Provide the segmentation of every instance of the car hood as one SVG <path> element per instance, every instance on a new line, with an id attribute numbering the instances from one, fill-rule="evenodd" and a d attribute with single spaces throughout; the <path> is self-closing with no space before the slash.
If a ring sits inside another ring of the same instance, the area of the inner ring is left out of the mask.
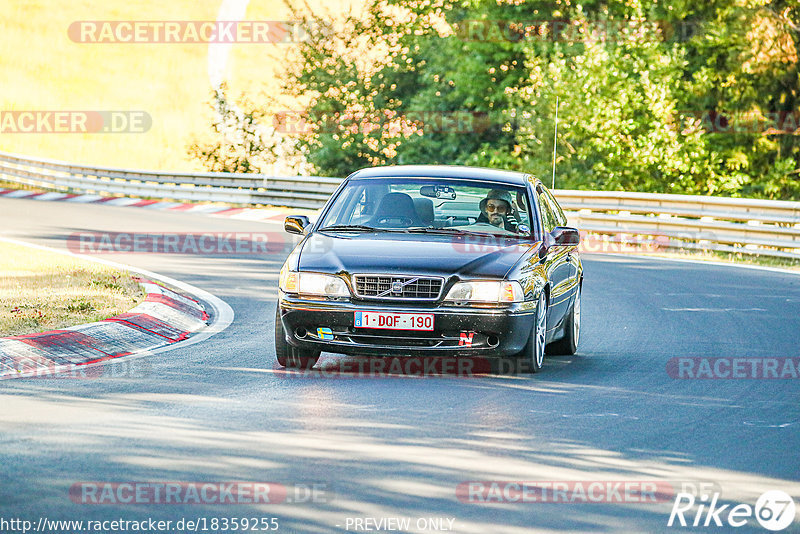
<path id="1" fill-rule="evenodd" d="M 303 245 L 299 260 L 299 270 L 335 273 L 379 273 L 450 276 L 457 275 L 461 278 L 477 277 L 482 278 L 502 278 L 524 255 L 534 253 L 541 243 L 511 238 L 438 235 L 434 234 L 370 233 L 361 234 L 316 232 L 308 237 Z"/>

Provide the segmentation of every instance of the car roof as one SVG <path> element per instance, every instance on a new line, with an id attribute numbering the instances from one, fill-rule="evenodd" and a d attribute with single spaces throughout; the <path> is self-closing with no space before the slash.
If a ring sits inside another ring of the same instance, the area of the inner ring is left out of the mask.
<path id="1" fill-rule="evenodd" d="M 349 178 L 354 179 L 391 177 L 429 177 L 454 178 L 481 181 L 497 182 L 512 185 L 525 185 L 529 179 L 527 173 L 475 167 L 448 165 L 398 165 L 394 166 L 373 167 L 362 169 L 351 174 Z"/>

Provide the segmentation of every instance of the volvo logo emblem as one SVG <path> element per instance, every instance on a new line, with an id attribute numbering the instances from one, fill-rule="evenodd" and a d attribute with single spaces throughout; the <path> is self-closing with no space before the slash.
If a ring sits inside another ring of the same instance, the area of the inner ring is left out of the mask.
<path id="1" fill-rule="evenodd" d="M 414 277 L 404 282 L 402 281 L 392 281 L 390 288 L 376 295 L 376 297 L 383 297 L 389 294 L 397 295 L 401 295 L 405 287 L 419 280 L 419 277 Z"/>

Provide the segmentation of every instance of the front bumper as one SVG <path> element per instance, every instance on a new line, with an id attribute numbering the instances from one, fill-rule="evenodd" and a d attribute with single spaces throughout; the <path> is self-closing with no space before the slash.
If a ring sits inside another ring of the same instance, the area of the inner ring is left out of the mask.
<path id="1" fill-rule="evenodd" d="M 405 305 L 397 302 L 367 302 L 312 300 L 288 296 L 281 291 L 278 304 L 287 342 L 302 349 L 356 355 L 383 356 L 429 355 L 450 356 L 478 356 L 507 357 L 519 353 L 524 347 L 534 326 L 535 316 L 535 303 L 524 302 L 501 308 L 485 308 Z M 434 315 L 434 331 L 403 331 L 384 329 L 354 328 L 355 311 L 369 311 L 389 313 L 429 313 Z M 330 329 L 329 339 L 323 339 L 318 333 L 319 328 Z"/>

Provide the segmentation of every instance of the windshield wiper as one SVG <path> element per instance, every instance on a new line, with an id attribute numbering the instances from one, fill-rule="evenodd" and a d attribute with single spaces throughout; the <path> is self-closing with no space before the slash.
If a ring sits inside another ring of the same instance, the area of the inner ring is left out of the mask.
<path id="1" fill-rule="evenodd" d="M 350 231 L 369 232 L 373 232 L 384 231 L 381 229 L 372 227 L 364 225 L 356 225 L 338 224 L 330 225 L 319 229 L 318 231 Z"/>
<path id="2" fill-rule="evenodd" d="M 499 234 L 483 232 L 479 232 L 455 228 L 446 228 L 448 227 L 441 228 L 430 226 L 429 227 L 411 228 L 406 231 L 410 233 L 438 233 L 445 234 L 487 236 L 505 237 L 505 234 Z"/>

